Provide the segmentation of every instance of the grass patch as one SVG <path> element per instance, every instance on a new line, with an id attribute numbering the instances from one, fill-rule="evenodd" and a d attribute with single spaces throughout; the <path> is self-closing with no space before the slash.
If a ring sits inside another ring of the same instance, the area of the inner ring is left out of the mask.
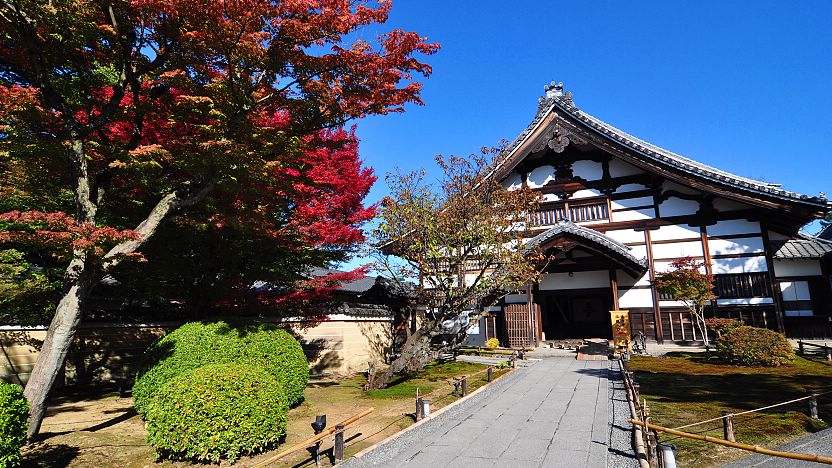
<path id="1" fill-rule="evenodd" d="M 720 416 L 722 411 L 739 412 L 805 396 L 814 391 L 832 390 L 832 366 L 818 356 L 797 357 L 791 364 L 773 368 L 733 366 L 718 362 L 715 358 L 709 359 L 702 353 L 673 353 L 661 358 L 636 356 L 627 365 L 641 386 L 641 396 L 647 400 L 655 424 L 670 427 L 676 427 Z M 808 400 L 760 412 L 735 417 L 735 433 L 737 442 L 770 447 L 828 426 L 822 421 L 812 420 L 808 415 Z M 727 461 L 746 455 L 744 451 L 726 448 L 694 440 L 660 435 L 660 441 L 675 443 L 680 466 L 717 466 Z M 722 438 L 722 422 L 717 421 L 683 430 Z M 832 420 L 832 395 L 819 397 L 819 415 L 822 420 Z"/>

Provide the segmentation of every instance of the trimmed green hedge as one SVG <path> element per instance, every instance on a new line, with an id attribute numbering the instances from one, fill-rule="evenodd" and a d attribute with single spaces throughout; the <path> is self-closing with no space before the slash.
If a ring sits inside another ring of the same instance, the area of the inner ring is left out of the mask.
<path id="1" fill-rule="evenodd" d="M 794 352 L 790 344 L 784 335 L 767 329 L 748 326 L 742 326 L 732 329 L 721 336 L 717 342 L 717 352 L 721 358 L 731 363 L 746 366 L 758 366 L 775 367 L 791 362 L 794 358 Z"/>
<path id="2" fill-rule="evenodd" d="M 211 364 L 183 373 L 167 382 L 154 396 L 153 402 L 148 406 L 146 414 L 147 442 L 164 458 L 217 462 L 222 458 L 227 458 L 232 463 L 243 455 L 258 453 L 273 448 L 286 431 L 288 403 L 282 386 L 275 377 L 251 365 L 235 364 Z"/>
<path id="3" fill-rule="evenodd" d="M 274 376 L 283 385 L 289 405 L 295 405 L 301 401 L 308 381 L 309 366 L 300 344 L 290 333 L 273 325 L 252 323 L 234 324 L 218 321 L 214 322 L 191 322 L 180 327 L 156 341 L 144 354 L 132 392 L 135 408 L 142 416 L 146 413 L 155 393 L 159 391 L 167 382 L 185 372 L 210 364 L 229 364 L 234 363 L 250 365 Z"/>
<path id="4" fill-rule="evenodd" d="M 12 468 L 20 465 L 20 449 L 26 439 L 27 423 L 29 412 L 28 403 L 20 389 L 17 385 L 0 382 L 0 468 Z"/>

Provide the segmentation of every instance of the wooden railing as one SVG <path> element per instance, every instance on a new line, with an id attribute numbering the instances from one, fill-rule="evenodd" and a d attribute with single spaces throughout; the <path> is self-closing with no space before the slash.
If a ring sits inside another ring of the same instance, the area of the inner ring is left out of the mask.
<path id="1" fill-rule="evenodd" d="M 584 203 L 570 203 L 566 202 L 552 205 L 542 205 L 539 210 L 530 216 L 531 225 L 538 226 L 552 225 L 560 221 L 567 220 L 574 222 L 585 222 L 607 220 L 609 219 L 609 208 L 605 200 L 604 202 Z"/>

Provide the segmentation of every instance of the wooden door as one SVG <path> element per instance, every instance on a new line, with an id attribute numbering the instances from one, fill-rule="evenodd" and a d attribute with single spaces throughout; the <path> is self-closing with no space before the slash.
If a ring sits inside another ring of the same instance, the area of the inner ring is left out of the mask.
<path id="1" fill-rule="evenodd" d="M 532 304 L 531 311 L 527 304 L 507 304 L 505 307 L 505 313 L 506 327 L 509 347 L 533 347 L 532 338 L 539 339 L 540 333 L 539 316 L 540 318 L 540 306 L 537 304 Z"/>

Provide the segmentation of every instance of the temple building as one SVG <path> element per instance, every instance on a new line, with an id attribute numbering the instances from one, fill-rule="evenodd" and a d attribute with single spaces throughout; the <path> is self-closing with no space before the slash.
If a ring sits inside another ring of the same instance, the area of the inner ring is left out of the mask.
<path id="1" fill-rule="evenodd" d="M 832 338 L 832 241 L 800 232 L 801 226 L 825 216 L 832 206 L 823 195 L 813 197 L 788 191 L 776 184 L 752 180 L 702 164 L 636 138 L 578 109 L 561 84 L 551 83 L 540 101 L 536 117 L 507 149 L 506 156 L 496 168 L 498 178 L 506 188 L 528 187 L 540 194 L 542 203 L 531 219 L 534 237 L 528 240 L 554 257 L 541 280 L 522 293 L 509 295 L 477 329 L 510 345 L 525 345 L 532 341 L 611 336 L 610 310 L 628 310 L 631 329 L 657 341 L 699 341 L 701 337 L 684 305 L 660 294 L 650 282 L 677 258 L 690 257 L 702 261 L 715 277 L 715 299 L 705 315 L 736 318 L 750 325 L 778 330 L 790 337 Z"/>

